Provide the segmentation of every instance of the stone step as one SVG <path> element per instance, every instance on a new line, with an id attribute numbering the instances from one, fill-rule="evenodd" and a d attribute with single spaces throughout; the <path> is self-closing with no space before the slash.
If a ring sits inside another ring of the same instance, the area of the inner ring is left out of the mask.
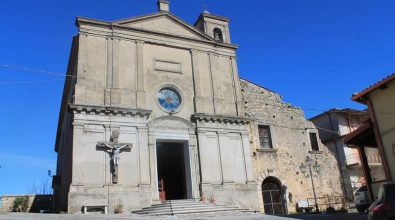
<path id="1" fill-rule="evenodd" d="M 153 205 L 150 207 L 142 208 L 145 209 L 159 208 L 164 207 L 170 207 L 170 206 L 175 208 L 180 207 L 228 207 L 230 206 L 218 205 L 210 204 L 198 203 L 195 203 L 191 204 L 161 204 L 157 204 Z"/>
<path id="2" fill-rule="evenodd" d="M 216 207 L 229 207 L 231 206 L 222 205 L 218 205 L 210 203 L 206 203 L 193 201 L 194 202 L 182 203 L 166 203 L 154 204 L 151 206 L 145 208 L 166 207 L 170 206 L 173 207 L 184 207 L 199 206 Z"/>
<path id="3" fill-rule="evenodd" d="M 220 208 L 216 209 L 203 209 L 205 210 L 199 209 L 195 209 L 187 210 L 189 209 L 179 210 L 175 210 L 159 211 L 161 210 L 155 211 L 143 212 L 137 211 L 139 212 L 134 212 L 134 214 L 138 214 L 155 215 L 170 215 L 185 214 L 202 213 L 206 213 L 211 212 L 209 213 L 216 212 L 230 212 L 235 211 L 233 212 L 241 211 L 238 209 L 223 209 Z"/>
<path id="4" fill-rule="evenodd" d="M 197 200 L 193 199 L 176 199 L 172 200 L 166 200 L 161 203 L 179 203 L 192 202 L 190 201 L 194 202 L 197 202 Z"/>
<path id="5" fill-rule="evenodd" d="M 158 211 L 166 211 L 171 210 L 175 211 L 182 210 L 207 210 L 216 209 L 233 210 L 240 210 L 239 208 L 233 207 L 224 207 L 208 206 L 210 207 L 204 206 L 193 206 L 189 207 L 169 207 L 151 208 L 145 208 L 140 211 L 146 212 L 150 212 L 149 211 L 153 212 Z"/>
<path id="6" fill-rule="evenodd" d="M 178 203 L 174 204 L 166 203 L 156 204 L 154 204 L 150 207 L 154 207 L 169 206 L 185 206 L 200 205 L 205 203 L 199 203 L 195 202 L 193 203 Z"/>
<path id="7" fill-rule="evenodd" d="M 252 212 L 252 211 L 246 209 L 242 209 L 235 207 L 228 206 L 222 205 L 215 205 L 210 203 L 206 203 L 200 202 L 193 200 L 169 200 L 159 204 L 155 204 L 150 207 L 143 208 L 142 210 L 134 211 L 133 214 L 152 215 L 172 215 L 202 213 L 212 213 L 219 212 L 217 213 L 226 212 Z"/>

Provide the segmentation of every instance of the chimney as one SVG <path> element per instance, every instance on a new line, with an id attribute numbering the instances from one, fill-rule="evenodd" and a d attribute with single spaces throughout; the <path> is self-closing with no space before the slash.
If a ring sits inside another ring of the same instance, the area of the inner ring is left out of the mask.
<path id="1" fill-rule="evenodd" d="M 158 10 L 159 12 L 166 11 L 164 12 L 169 12 L 169 4 L 170 4 L 169 0 L 158 0 L 157 4 L 158 6 Z"/>

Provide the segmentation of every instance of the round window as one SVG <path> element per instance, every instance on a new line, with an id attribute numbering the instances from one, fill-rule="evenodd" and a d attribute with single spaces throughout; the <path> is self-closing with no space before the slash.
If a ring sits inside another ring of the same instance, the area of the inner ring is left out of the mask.
<path id="1" fill-rule="evenodd" d="M 174 111 L 181 106 L 181 97 L 177 91 L 175 89 L 171 88 L 164 88 L 159 91 L 157 96 L 159 104 L 165 109 L 169 111 Z"/>

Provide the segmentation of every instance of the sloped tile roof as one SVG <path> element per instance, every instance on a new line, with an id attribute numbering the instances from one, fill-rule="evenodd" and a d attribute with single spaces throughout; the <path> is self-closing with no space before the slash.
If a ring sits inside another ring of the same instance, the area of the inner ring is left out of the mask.
<path id="1" fill-rule="evenodd" d="M 366 102 L 366 101 L 362 99 L 362 97 L 379 88 L 395 79 L 395 73 L 392 73 L 392 74 L 381 80 L 377 82 L 363 90 L 357 93 L 354 93 L 352 96 L 352 100 L 355 101 L 365 104 Z"/>

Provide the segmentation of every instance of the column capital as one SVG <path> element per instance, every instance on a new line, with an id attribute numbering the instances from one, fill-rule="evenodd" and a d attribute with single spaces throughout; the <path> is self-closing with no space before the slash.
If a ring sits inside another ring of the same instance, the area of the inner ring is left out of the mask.
<path id="1" fill-rule="evenodd" d="M 147 132 L 148 134 L 148 127 L 137 127 L 137 130 L 140 132 Z"/>

